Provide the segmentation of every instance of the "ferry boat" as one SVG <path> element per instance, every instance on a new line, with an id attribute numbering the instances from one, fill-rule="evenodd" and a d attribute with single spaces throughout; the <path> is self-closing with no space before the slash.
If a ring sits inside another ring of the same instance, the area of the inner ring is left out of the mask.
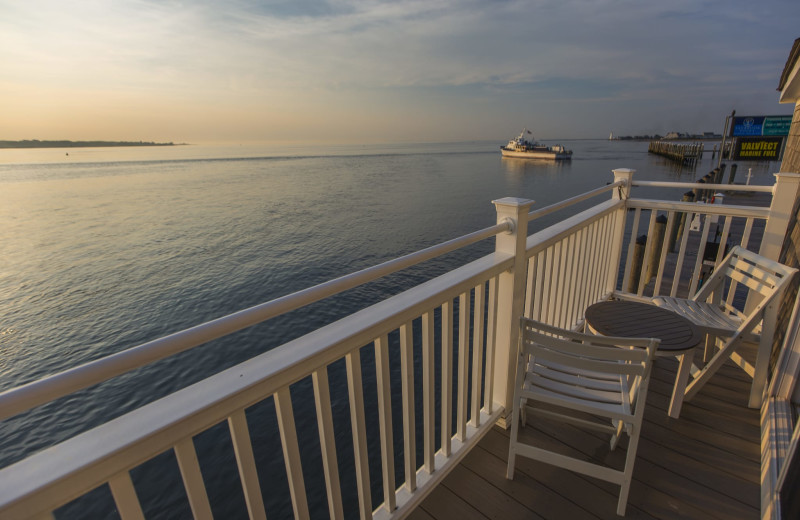
<path id="1" fill-rule="evenodd" d="M 507 145 L 501 147 L 501 152 L 504 157 L 543 159 L 562 160 L 571 159 L 572 151 L 567 149 L 560 145 L 549 146 L 536 142 L 531 132 L 525 128 L 516 138 L 510 140 Z M 525 136 L 530 135 L 530 140 Z"/>

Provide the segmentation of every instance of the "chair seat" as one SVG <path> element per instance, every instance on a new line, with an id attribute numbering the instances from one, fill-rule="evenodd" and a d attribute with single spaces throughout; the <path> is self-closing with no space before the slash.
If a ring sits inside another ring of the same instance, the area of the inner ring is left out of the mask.
<path id="1" fill-rule="evenodd" d="M 739 317 L 727 313 L 717 306 L 706 302 L 663 296 L 659 296 L 652 299 L 653 304 L 667 309 L 688 319 L 702 329 L 704 333 L 719 336 L 730 336 L 734 334 L 742 322 Z"/>
<path id="2" fill-rule="evenodd" d="M 585 413 L 598 414 L 613 418 L 622 418 L 630 415 L 629 405 L 620 397 L 628 390 L 620 377 L 608 378 L 608 374 L 602 374 L 603 377 L 594 377 L 587 373 L 564 371 L 560 366 L 553 367 L 540 364 L 536 364 L 532 372 L 526 374 L 524 387 L 519 395 L 523 398 L 532 399 L 562 407 L 575 409 Z"/>

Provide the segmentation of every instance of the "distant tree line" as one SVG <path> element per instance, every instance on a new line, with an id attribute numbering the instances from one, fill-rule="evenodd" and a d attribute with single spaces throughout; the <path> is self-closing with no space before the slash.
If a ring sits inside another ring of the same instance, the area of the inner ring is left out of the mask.
<path id="1" fill-rule="evenodd" d="M 140 141 L 136 142 L 126 141 L 81 141 L 59 140 L 50 141 L 48 140 L 22 140 L 18 141 L 0 140 L 0 148 L 65 148 L 88 147 L 111 147 L 134 146 L 174 146 L 174 142 L 162 143 Z"/>

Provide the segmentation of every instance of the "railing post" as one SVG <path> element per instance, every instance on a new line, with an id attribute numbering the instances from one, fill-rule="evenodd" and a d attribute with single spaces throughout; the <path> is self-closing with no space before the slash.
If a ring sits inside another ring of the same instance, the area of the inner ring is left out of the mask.
<path id="1" fill-rule="evenodd" d="M 619 188 L 619 189 L 612 192 L 612 198 L 616 200 L 620 199 L 627 200 L 630 196 L 630 192 L 632 185 L 632 178 L 636 171 L 633 169 L 621 168 L 612 170 L 614 177 L 614 182 L 625 181 L 625 186 Z"/>
<path id="2" fill-rule="evenodd" d="M 773 190 L 769 216 L 766 223 L 759 251 L 760 255 L 780 263 L 780 255 L 789 224 L 800 187 L 800 174 L 780 172 L 775 174 L 776 180 Z M 760 295 L 751 291 L 745 303 L 745 313 L 749 313 L 762 299 Z"/>
<path id="3" fill-rule="evenodd" d="M 775 173 L 776 181 L 773 190 L 772 202 L 770 208 L 770 214 L 765 227 L 759 254 L 772 260 L 778 261 L 793 209 L 800 187 L 800 173 Z"/>
<path id="4" fill-rule="evenodd" d="M 619 282 L 619 267 L 621 262 L 627 214 L 627 204 L 620 209 L 618 214 L 617 227 L 613 241 L 612 252 L 615 256 L 610 259 L 612 265 L 618 267 L 610 271 L 608 283 L 608 291 L 615 291 Z M 614 177 L 614 182 L 625 181 L 625 185 L 620 187 L 612 192 L 612 199 L 617 200 L 629 200 L 632 187 L 632 178 L 636 171 L 633 169 L 621 168 L 612 170 Z"/>
<path id="5" fill-rule="evenodd" d="M 507 221 L 512 223 L 512 229 L 508 232 L 496 235 L 496 252 L 515 255 L 514 268 L 499 275 L 497 294 L 497 324 L 496 329 L 493 394 L 494 400 L 504 406 L 504 411 L 497 424 L 506 429 L 510 424 L 516 367 L 516 354 L 519 335 L 519 319 L 523 315 L 527 269 L 526 246 L 528 220 L 527 216 L 533 201 L 525 199 L 508 197 L 493 201 L 497 212 L 497 224 Z"/>

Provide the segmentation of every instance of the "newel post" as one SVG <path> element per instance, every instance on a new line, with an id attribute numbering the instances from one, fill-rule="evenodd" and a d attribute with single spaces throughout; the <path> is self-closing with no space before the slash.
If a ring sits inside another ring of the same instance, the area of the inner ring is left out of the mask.
<path id="1" fill-rule="evenodd" d="M 614 182 L 625 181 L 625 185 L 620 187 L 612 192 L 612 198 L 616 200 L 622 199 L 626 200 L 630 197 L 630 193 L 632 185 L 632 178 L 636 171 L 635 169 L 622 168 L 612 170 L 614 177 Z"/>
<path id="2" fill-rule="evenodd" d="M 497 294 L 498 301 L 496 329 L 493 394 L 493 400 L 503 405 L 505 410 L 504 415 L 498 420 L 498 424 L 506 429 L 509 425 L 512 408 L 513 389 L 516 367 L 516 354 L 519 337 L 519 320 L 523 313 L 527 272 L 526 247 L 528 220 L 527 215 L 534 201 L 508 197 L 493 201 L 497 212 L 497 223 L 508 221 L 512 223 L 511 231 L 496 235 L 496 252 L 515 255 L 514 268 L 499 275 Z"/>
<path id="3" fill-rule="evenodd" d="M 769 216 L 766 222 L 760 248 L 759 254 L 769 259 L 780 262 L 780 256 L 786 234 L 788 230 L 794 207 L 800 188 L 800 174 L 780 172 L 775 174 L 776 180 L 773 190 Z M 749 313 L 761 300 L 761 295 L 751 292 L 745 303 L 745 313 Z M 779 305 L 778 302 L 772 305 Z"/>
<path id="4" fill-rule="evenodd" d="M 614 256 L 610 260 L 613 266 L 620 266 L 626 224 L 627 212 L 627 203 L 619 209 L 616 228 L 612 246 L 612 253 Z M 626 183 L 612 191 L 612 199 L 627 201 L 630 197 L 633 176 L 637 170 L 625 168 L 613 169 L 614 178 L 614 182 L 623 181 Z M 616 290 L 618 284 L 619 268 L 610 269 L 607 289 L 608 293 Z M 635 240 L 635 233 L 631 238 Z"/>
<path id="5" fill-rule="evenodd" d="M 793 208 L 800 189 L 800 173 L 775 173 L 776 181 L 773 189 L 773 193 L 769 216 L 764 231 L 759 254 L 772 260 L 779 261 L 781 250 L 791 217 Z"/>

